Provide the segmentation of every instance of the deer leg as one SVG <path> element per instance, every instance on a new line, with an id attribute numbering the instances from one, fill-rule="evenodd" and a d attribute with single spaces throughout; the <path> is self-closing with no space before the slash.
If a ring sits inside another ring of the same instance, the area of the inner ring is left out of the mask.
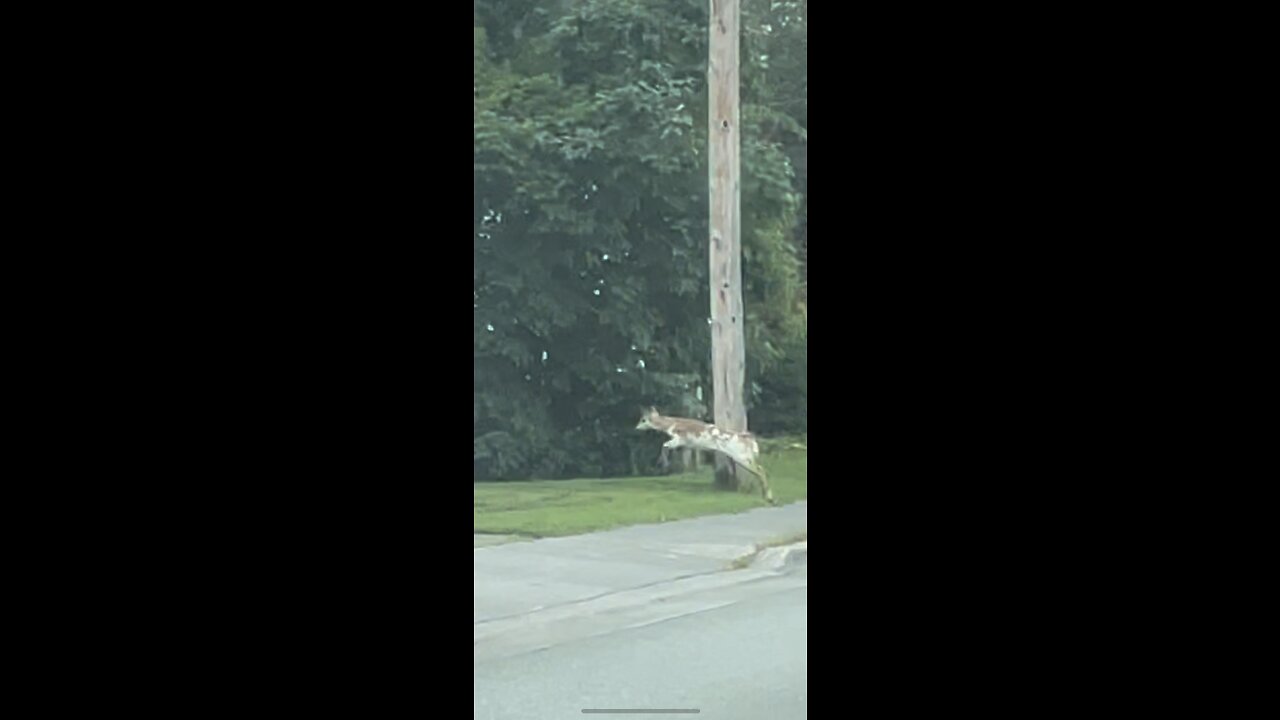
<path id="1" fill-rule="evenodd" d="M 668 470 L 670 462 L 670 450 L 678 446 L 678 438 L 672 437 L 664 443 L 660 453 L 659 464 L 664 471 Z"/>
<path id="2" fill-rule="evenodd" d="M 763 467 L 756 463 L 754 471 L 760 479 L 762 490 L 762 496 L 771 505 L 776 504 L 776 502 L 767 481 L 767 475 Z"/>
<path id="3" fill-rule="evenodd" d="M 760 484 L 762 497 L 771 505 L 776 503 L 768 484 L 767 475 L 763 467 L 757 459 L 737 458 L 735 456 L 733 466 L 735 471 L 740 466 L 747 470 L 758 479 Z"/>

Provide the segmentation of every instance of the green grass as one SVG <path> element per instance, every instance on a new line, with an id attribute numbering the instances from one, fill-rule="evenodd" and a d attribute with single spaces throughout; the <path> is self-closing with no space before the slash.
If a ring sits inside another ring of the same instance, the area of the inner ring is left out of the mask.
<path id="1" fill-rule="evenodd" d="M 759 495 L 716 490 L 712 485 L 710 471 L 685 475 L 608 479 L 585 479 L 523 482 L 490 482 L 474 484 L 473 528 L 475 533 L 495 533 L 542 537 L 572 535 L 629 525 L 669 521 L 713 514 L 735 513 L 768 506 Z M 807 451 L 784 446 L 762 457 L 774 496 L 779 505 L 807 498 Z"/>

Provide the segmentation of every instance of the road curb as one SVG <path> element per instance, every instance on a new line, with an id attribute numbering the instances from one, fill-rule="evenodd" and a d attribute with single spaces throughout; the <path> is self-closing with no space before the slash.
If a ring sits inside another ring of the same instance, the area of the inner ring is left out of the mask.
<path id="1" fill-rule="evenodd" d="M 807 564 L 809 559 L 809 542 L 807 538 L 802 541 L 775 547 L 768 547 L 755 552 L 753 557 L 744 564 L 739 560 L 739 568 L 749 568 L 755 570 L 771 570 L 775 571 Z"/>
<path id="2" fill-rule="evenodd" d="M 503 534 L 473 533 L 473 550 L 497 547 L 514 543 L 523 542 L 531 542 L 533 538 L 519 535 L 507 534 Z"/>
<path id="3" fill-rule="evenodd" d="M 807 564 L 807 540 L 788 545 L 765 549 L 755 559 L 749 566 L 756 569 L 777 570 Z"/>

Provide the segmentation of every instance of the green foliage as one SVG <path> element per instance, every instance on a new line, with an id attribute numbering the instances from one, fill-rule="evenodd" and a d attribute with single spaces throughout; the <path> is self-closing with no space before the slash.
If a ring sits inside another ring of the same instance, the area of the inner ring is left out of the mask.
<path id="1" fill-rule="evenodd" d="M 707 324 L 706 3 L 687 0 L 476 0 L 474 4 L 473 207 L 474 462 L 476 479 L 628 475 L 652 469 L 661 438 L 632 431 L 642 405 L 705 418 L 710 350 Z M 803 155 L 803 125 L 793 115 L 795 105 L 773 99 L 795 93 L 797 62 L 791 34 L 764 32 L 743 46 L 766 50 L 744 60 L 744 104 L 742 215 L 752 427 L 776 425 L 782 430 L 803 432 L 805 319 L 803 267 L 796 232 L 804 205 L 795 159 Z M 749 0 L 743 21 L 779 24 L 777 3 Z"/>

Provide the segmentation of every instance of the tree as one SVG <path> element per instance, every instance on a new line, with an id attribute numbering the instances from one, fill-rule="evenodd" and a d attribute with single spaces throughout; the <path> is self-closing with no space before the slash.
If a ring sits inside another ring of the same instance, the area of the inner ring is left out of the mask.
<path id="1" fill-rule="evenodd" d="M 687 0 L 603 0 L 571 3 L 542 0 L 476 0 L 474 36 L 473 436 L 476 479 L 628 474 L 651 469 L 658 453 L 653 439 L 632 431 L 640 408 L 651 404 L 697 417 L 705 412 L 696 390 L 707 387 L 705 93 L 706 7 Z M 798 200 L 784 147 L 744 126 L 744 264 L 758 263 L 744 289 L 759 316 L 749 320 L 748 352 L 760 356 L 748 369 L 749 378 L 764 379 L 781 368 L 798 329 L 788 305 L 797 285 L 792 233 Z"/>

